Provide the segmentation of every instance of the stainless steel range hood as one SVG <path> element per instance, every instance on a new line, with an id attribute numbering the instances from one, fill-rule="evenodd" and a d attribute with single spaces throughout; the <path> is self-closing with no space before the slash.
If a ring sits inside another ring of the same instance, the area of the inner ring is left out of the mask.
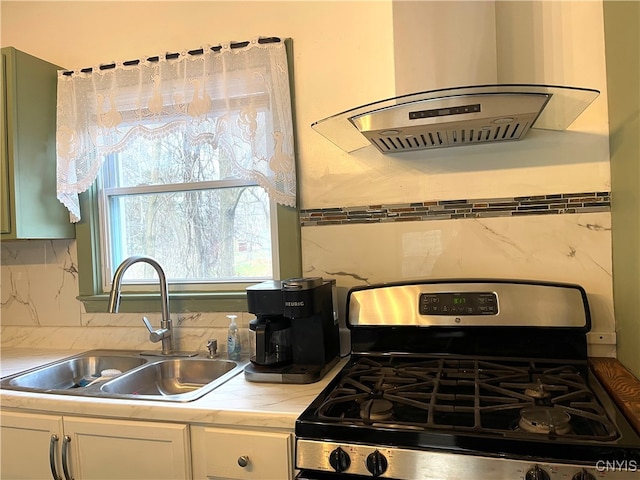
<path id="1" fill-rule="evenodd" d="M 371 144 L 384 154 L 456 146 L 521 140 L 531 128 L 558 130 L 565 130 L 599 94 L 598 90 L 562 86 L 515 84 L 500 84 L 450 88 L 430 91 L 396 97 L 355 108 L 313 123 L 312 128 L 324 136 L 344 151 L 351 152 Z"/>

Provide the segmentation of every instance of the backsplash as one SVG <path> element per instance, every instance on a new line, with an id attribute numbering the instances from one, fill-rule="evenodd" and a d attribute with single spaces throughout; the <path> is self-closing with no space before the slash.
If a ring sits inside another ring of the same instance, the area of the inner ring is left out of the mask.
<path id="1" fill-rule="evenodd" d="M 344 306 L 348 289 L 356 285 L 438 278 L 505 278 L 576 283 L 582 285 L 588 293 L 592 316 L 592 331 L 589 337 L 591 355 L 615 356 L 615 327 L 612 286 L 610 197 L 608 192 L 588 192 L 506 198 L 449 200 L 407 204 L 301 210 L 303 265 L 303 275 L 336 278 L 341 321 L 344 325 Z M 82 348 L 122 348 L 149 349 L 161 346 L 151 344 L 139 314 L 87 314 L 78 300 L 77 255 L 75 241 L 51 241 L 3 242 L 1 246 L 2 302 L 1 306 L 2 346 Z M 225 314 L 238 314 L 244 349 L 248 346 L 248 322 L 254 316 L 244 312 L 173 314 L 178 349 L 203 350 L 208 339 L 217 338 L 220 352 L 225 350 L 228 321 Z M 159 325 L 159 313 L 149 315 L 152 325 Z M 343 352 L 348 347 L 348 338 L 343 337 Z"/>
<path id="2" fill-rule="evenodd" d="M 60 348 L 72 350 L 78 350 L 98 348 L 117 348 L 143 350 L 161 350 L 160 343 L 150 343 L 148 331 L 142 325 L 141 314 L 81 314 L 81 325 L 71 326 L 23 326 L 3 324 L 1 328 L 2 347 L 49 348 Z M 218 351 L 222 356 L 226 351 L 226 342 L 228 322 L 226 315 L 230 313 L 238 314 L 238 323 L 240 328 L 243 352 L 248 352 L 248 323 L 254 316 L 245 312 L 236 312 L 214 313 L 206 313 L 172 314 L 176 349 L 183 350 L 205 351 L 208 339 L 217 339 Z M 146 314 L 153 326 L 160 326 L 160 314 Z M 3 320 L 6 315 L 3 310 Z"/>
<path id="3" fill-rule="evenodd" d="M 602 192 L 572 197 L 570 193 L 559 198 L 523 197 L 506 202 L 502 199 L 489 201 L 432 202 L 438 214 L 410 211 L 415 205 L 372 206 L 372 213 L 357 209 L 336 209 L 304 211 L 301 216 L 304 226 L 302 230 L 303 275 L 336 278 L 341 308 L 349 288 L 356 285 L 427 279 L 468 279 L 489 278 L 531 280 L 580 284 L 587 291 L 592 317 L 592 329 L 588 337 L 590 354 L 597 356 L 615 356 L 615 323 L 613 307 L 611 243 L 611 219 L 608 193 Z M 530 206 L 529 202 L 545 206 L 518 216 L 518 207 Z M 373 215 L 370 220 L 349 216 L 350 211 Z M 499 203 L 508 203 L 507 210 L 491 211 Z M 572 207 L 555 208 L 556 203 Z M 473 211 L 455 212 L 460 209 Z"/>
<path id="4" fill-rule="evenodd" d="M 63 348 L 76 349 L 105 348 L 160 349 L 160 344 L 152 344 L 148 338 L 148 332 L 142 323 L 140 313 L 85 313 L 81 303 L 76 298 L 79 290 L 78 286 L 76 242 L 71 240 L 36 241 L 2 242 L 1 249 L 2 298 L 1 303 L 1 339 L 3 347 Z M 254 316 L 245 312 L 191 313 L 172 314 L 175 330 L 176 347 L 185 350 L 204 350 L 208 339 L 217 339 L 219 352 L 225 352 L 228 321 L 226 314 L 235 313 L 238 317 L 244 349 L 248 348 L 248 322 Z M 160 313 L 146 314 L 153 326 L 160 326 Z"/>
<path id="5" fill-rule="evenodd" d="M 423 221 L 468 218 L 482 218 L 506 216 L 554 214 L 574 214 L 610 211 L 610 192 L 589 192 L 585 193 L 565 193 L 529 196 L 495 198 L 430 201 L 388 205 L 374 205 L 300 210 L 301 226 L 383 222 L 388 221 Z"/>

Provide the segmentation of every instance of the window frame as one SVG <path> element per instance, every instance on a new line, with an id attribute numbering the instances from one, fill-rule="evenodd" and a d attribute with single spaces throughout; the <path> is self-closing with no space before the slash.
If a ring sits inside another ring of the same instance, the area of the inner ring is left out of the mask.
<path id="1" fill-rule="evenodd" d="M 82 220 L 76 224 L 76 236 L 78 263 L 77 267 L 79 288 L 78 300 L 82 302 L 87 313 L 106 312 L 109 294 L 105 292 L 102 278 L 100 224 L 98 187 L 95 181 L 87 191 L 79 195 Z M 300 277 L 302 273 L 301 232 L 299 213 L 297 208 L 277 204 L 271 214 L 276 216 L 272 221 L 275 225 L 274 237 L 278 240 L 275 245 L 273 272 L 279 272 L 279 279 Z M 173 289 L 169 283 L 170 308 L 172 312 L 214 312 L 247 311 L 246 289 L 241 287 L 229 289 L 229 283 L 221 285 L 218 290 L 214 284 L 205 290 L 191 290 Z M 141 290 L 139 287 L 132 291 L 123 290 L 120 311 L 126 313 L 159 312 L 161 304 L 158 300 L 158 286 L 150 283 L 147 289 Z M 293 74 L 293 47 L 291 39 L 284 39 L 287 52 L 292 104 L 295 105 Z M 295 110 L 292 110 L 294 133 L 295 137 Z"/>
<path id="2" fill-rule="evenodd" d="M 93 185 L 89 190 L 80 195 L 80 205 L 82 213 L 82 220 L 76 224 L 78 260 L 79 294 L 78 298 L 84 305 L 87 313 L 106 312 L 109 294 L 103 291 L 101 259 L 100 224 L 98 212 L 98 199 L 97 186 Z M 228 284 L 219 289 L 213 285 L 211 289 L 194 291 L 174 290 L 169 283 L 170 305 L 171 311 L 188 312 L 207 312 L 246 311 L 246 289 L 229 289 Z M 297 277 L 301 276 L 301 236 L 298 209 L 277 204 L 276 209 L 276 235 L 278 239 L 275 254 L 281 279 Z M 157 285 L 149 284 L 148 289 L 131 291 L 123 290 L 120 311 L 130 313 L 140 313 L 160 311 Z"/>

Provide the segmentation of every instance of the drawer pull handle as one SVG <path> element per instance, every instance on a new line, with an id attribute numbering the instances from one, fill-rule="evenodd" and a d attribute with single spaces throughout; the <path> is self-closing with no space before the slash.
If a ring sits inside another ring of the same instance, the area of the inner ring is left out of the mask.
<path id="1" fill-rule="evenodd" d="M 52 476 L 54 480 L 62 480 L 62 478 L 58 475 L 56 467 L 56 461 L 55 457 L 56 449 L 57 442 L 59 441 L 59 437 L 55 434 L 51 435 L 50 444 L 49 457 L 50 465 Z"/>
<path id="2" fill-rule="evenodd" d="M 245 455 L 241 456 L 240 456 L 237 461 L 238 465 L 243 468 L 247 467 L 249 464 L 249 457 Z"/>
<path id="3" fill-rule="evenodd" d="M 63 472 L 66 480 L 74 480 L 73 476 L 69 473 L 68 452 L 69 447 L 71 440 L 71 436 L 65 435 L 63 439 L 62 458 L 63 468 Z"/>

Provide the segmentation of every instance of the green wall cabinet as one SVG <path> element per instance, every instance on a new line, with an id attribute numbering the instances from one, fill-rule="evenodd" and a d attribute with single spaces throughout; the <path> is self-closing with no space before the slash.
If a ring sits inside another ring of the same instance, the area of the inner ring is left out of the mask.
<path id="1" fill-rule="evenodd" d="M 2 88 L 0 104 L 1 162 L 0 197 L 1 203 L 0 218 L 1 240 L 75 238 L 75 226 L 69 222 L 68 210 L 56 199 L 56 142 L 56 100 L 57 66 L 10 47 L 1 48 L 1 74 Z"/>

